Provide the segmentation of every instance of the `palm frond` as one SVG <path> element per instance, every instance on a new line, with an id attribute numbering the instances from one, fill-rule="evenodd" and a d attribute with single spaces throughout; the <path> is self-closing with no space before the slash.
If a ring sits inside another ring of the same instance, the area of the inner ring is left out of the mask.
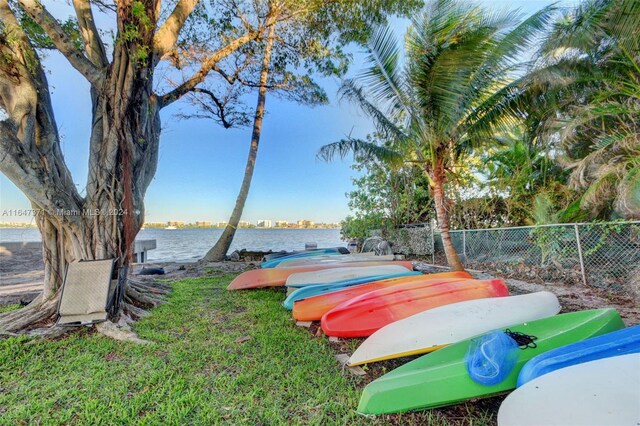
<path id="1" fill-rule="evenodd" d="M 597 216 L 609 211 L 611 208 L 612 201 L 616 195 L 616 189 L 620 180 L 620 176 L 616 173 L 609 173 L 602 176 L 591 184 L 587 189 L 582 197 L 580 207 L 584 210 L 591 211 L 592 216 Z"/>
<path id="2" fill-rule="evenodd" d="M 349 79 L 344 81 L 340 88 L 339 92 L 341 99 L 345 99 L 359 106 L 363 112 L 373 119 L 374 125 L 377 131 L 382 134 L 385 138 L 402 139 L 407 138 L 400 125 L 393 121 L 393 118 L 388 117 L 385 112 L 381 111 L 377 105 L 370 101 L 365 94 L 362 86 L 352 79 Z"/>
<path id="3" fill-rule="evenodd" d="M 543 61 L 552 61 L 560 56 L 589 51 L 595 51 L 600 40 L 607 35 L 602 30 L 601 24 L 607 15 L 614 0 L 586 0 L 574 8 L 565 9 L 564 15 L 557 19 L 547 37 L 541 45 L 537 55 Z"/>
<path id="4" fill-rule="evenodd" d="M 368 161 L 377 160 L 393 166 L 401 165 L 403 161 L 403 156 L 398 152 L 389 148 L 370 142 L 359 139 L 348 138 L 322 146 L 315 157 L 328 162 L 337 157 L 344 158 L 351 154 L 364 161 Z"/>
<path id="5" fill-rule="evenodd" d="M 614 201 L 615 209 L 627 219 L 640 219 L 640 164 L 637 164 L 629 170 L 620 182 L 617 189 L 617 195 Z"/>
<path id="6" fill-rule="evenodd" d="M 390 113 L 395 116 L 405 103 L 404 94 L 405 90 L 400 59 L 401 55 L 399 45 L 394 33 L 390 27 L 380 27 L 374 31 L 369 43 L 367 61 L 369 67 L 358 76 L 358 80 L 362 83 L 376 103 L 387 104 Z"/>

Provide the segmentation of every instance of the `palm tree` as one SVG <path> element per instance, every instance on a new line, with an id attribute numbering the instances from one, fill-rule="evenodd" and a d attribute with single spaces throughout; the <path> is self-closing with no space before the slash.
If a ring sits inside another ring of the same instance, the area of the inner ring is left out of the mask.
<path id="1" fill-rule="evenodd" d="M 640 218 L 640 95 L 640 2 L 633 0 L 590 0 L 567 12 L 556 21 L 540 51 L 540 64 L 531 75 L 554 75 L 554 80 L 563 82 L 548 89 L 547 94 L 561 92 L 553 101 L 558 112 L 549 117 L 546 124 L 548 136 L 558 138 L 565 153 L 567 166 L 571 171 L 570 182 L 574 188 L 583 191 L 579 206 L 595 217 L 621 216 L 627 218 Z"/>
<path id="2" fill-rule="evenodd" d="M 463 167 L 465 155 L 491 141 L 496 130 L 514 125 L 519 113 L 507 100 L 519 89 L 513 75 L 524 65 L 520 59 L 550 19 L 552 8 L 546 8 L 520 23 L 518 12 L 490 12 L 466 2 L 451 0 L 438 0 L 430 3 L 422 15 L 414 19 L 406 38 L 406 59 L 403 63 L 398 43 L 389 28 L 377 30 L 369 43 L 368 67 L 358 78 L 344 81 L 340 91 L 343 97 L 357 104 L 372 119 L 381 138 L 378 144 L 351 137 L 322 147 L 317 156 L 328 161 L 338 155 L 343 157 L 351 152 L 358 156 L 370 156 L 382 159 L 390 166 L 401 163 L 419 164 L 429 181 L 447 260 L 452 269 L 461 271 L 463 267 L 450 238 L 448 203 L 445 186 L 458 167 Z"/>

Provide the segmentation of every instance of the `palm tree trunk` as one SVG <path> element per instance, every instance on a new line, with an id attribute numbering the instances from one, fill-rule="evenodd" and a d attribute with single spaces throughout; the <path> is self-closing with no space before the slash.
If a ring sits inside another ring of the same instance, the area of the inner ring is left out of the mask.
<path id="1" fill-rule="evenodd" d="M 438 169 L 431 173 L 432 189 L 435 206 L 436 214 L 440 230 L 445 254 L 449 266 L 455 271 L 463 271 L 464 267 L 452 243 L 449 231 L 449 215 L 446 208 L 446 196 L 444 192 L 444 187 L 445 173 L 441 166 L 436 168 Z"/>
<path id="2" fill-rule="evenodd" d="M 223 261 L 232 242 L 244 208 L 249 191 L 251 183 L 258 151 L 265 108 L 270 60 L 275 36 L 275 25 L 271 25 L 266 42 L 260 77 L 260 85 L 253 126 L 252 137 L 243 179 L 241 187 L 233 210 L 228 223 L 215 245 L 211 248 L 203 258 L 202 261 Z"/>

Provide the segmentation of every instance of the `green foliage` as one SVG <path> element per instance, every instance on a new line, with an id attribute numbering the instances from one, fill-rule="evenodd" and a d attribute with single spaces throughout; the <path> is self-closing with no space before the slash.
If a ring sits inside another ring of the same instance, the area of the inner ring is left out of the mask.
<path id="1" fill-rule="evenodd" d="M 151 52 L 151 47 L 149 35 L 153 30 L 153 24 L 147 13 L 145 4 L 139 0 L 135 0 L 131 5 L 131 18 L 125 23 L 124 30 L 120 35 L 119 42 L 126 43 L 131 51 L 135 64 L 143 67 L 147 65 L 149 56 Z"/>
<path id="2" fill-rule="evenodd" d="M 453 1 L 435 1 L 429 4 L 429 14 L 416 18 L 407 38 L 407 62 L 403 68 L 397 43 L 388 28 L 375 34 L 370 46 L 369 68 L 358 79 L 345 82 L 342 89 L 344 97 L 360 106 L 373 120 L 382 139 L 375 147 L 360 139 L 343 140 L 323 147 L 319 155 L 326 159 L 352 152 L 389 161 L 399 154 L 406 161 L 424 164 L 426 172 L 443 163 L 450 180 L 455 181 L 460 173 L 462 160 L 479 156 L 483 164 L 474 171 L 485 176 L 481 183 L 469 181 L 455 184 L 446 192 L 457 202 L 451 210 L 453 228 L 618 218 L 640 218 L 640 129 L 637 118 L 640 114 L 640 37 L 640 1 L 590 0 L 557 13 L 552 7 L 541 10 L 510 31 L 505 31 L 516 16 L 509 12 L 484 15 L 482 10 Z M 522 62 L 523 53 L 541 40 L 538 52 L 530 63 Z M 497 36 L 491 32 L 503 28 Z"/>
<path id="3" fill-rule="evenodd" d="M 500 137 L 500 146 L 487 152 L 484 157 L 485 168 L 481 172 L 487 177 L 486 186 L 489 192 L 495 197 L 500 197 L 504 202 L 504 207 L 506 214 L 506 224 L 516 226 L 533 224 L 538 222 L 532 213 L 535 212 L 536 197 L 541 193 L 545 195 L 550 203 L 549 209 L 556 211 L 564 208 L 574 194 L 566 186 L 568 173 L 550 154 L 547 147 L 527 141 L 528 137 L 521 129 L 515 128 L 512 132 L 506 133 Z"/>
<path id="4" fill-rule="evenodd" d="M 622 216 L 629 219 L 640 218 L 640 204 L 637 192 L 630 190 L 630 176 L 640 162 L 640 128 L 637 118 L 640 112 L 640 45 L 638 34 L 640 27 L 640 3 L 633 0 L 587 0 L 557 19 L 541 48 L 539 55 L 542 66 L 532 71 L 531 80 L 535 82 L 545 75 L 548 87 L 541 98 L 545 100 L 548 117 L 542 121 L 549 140 L 560 139 L 559 147 L 565 154 L 564 164 L 571 169 L 570 185 L 579 191 L 580 208 L 589 213 L 589 218 L 604 219 Z"/>
<path id="5" fill-rule="evenodd" d="M 361 243 L 367 238 L 371 236 L 371 231 L 385 228 L 388 224 L 383 214 L 379 212 L 372 212 L 366 213 L 356 212 L 355 216 L 348 215 L 341 223 L 341 236 L 343 240 L 348 241 L 354 239 Z"/>
<path id="6" fill-rule="evenodd" d="M 390 170 L 386 165 L 367 156 L 358 155 L 352 169 L 361 175 L 351 180 L 356 189 L 346 194 L 349 200 L 348 205 L 355 215 L 347 217 L 342 224 L 342 230 L 343 238 L 348 239 L 354 238 L 362 240 L 370 236 L 369 232 L 373 229 L 390 229 L 404 224 L 429 221 L 431 217 L 432 205 L 428 182 L 421 170 L 417 167 L 409 165 Z"/>
<path id="7" fill-rule="evenodd" d="M 26 33 L 34 47 L 38 49 L 55 49 L 55 46 L 50 38 L 45 32 L 21 7 L 16 1 L 10 1 L 13 10 L 15 11 L 21 27 Z M 84 44 L 77 21 L 70 16 L 66 21 L 58 21 L 58 23 L 69 40 L 73 43 L 76 48 L 80 50 L 84 48 Z"/>

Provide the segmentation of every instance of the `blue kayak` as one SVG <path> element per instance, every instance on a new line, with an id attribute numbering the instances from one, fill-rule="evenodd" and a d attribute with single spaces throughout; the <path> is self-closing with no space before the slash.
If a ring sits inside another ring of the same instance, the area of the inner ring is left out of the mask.
<path id="1" fill-rule="evenodd" d="M 610 357 L 640 352 L 640 325 L 637 325 L 588 339 L 551 350 L 533 358 L 525 364 L 518 376 L 517 383 L 517 388 L 538 377 L 556 370 L 578 364 Z"/>
<path id="2" fill-rule="evenodd" d="M 288 260 L 299 259 L 303 259 L 309 257 L 317 256 L 334 255 L 344 255 L 339 249 L 335 248 L 327 248 L 325 249 L 319 249 L 306 252 L 302 252 L 284 256 L 279 257 L 269 260 L 265 261 L 261 263 L 261 268 L 274 268 L 282 262 Z"/>
<path id="3" fill-rule="evenodd" d="M 296 301 L 323 294 L 341 290 L 353 286 L 375 281 L 408 276 L 424 275 L 419 271 L 411 271 L 407 270 L 406 272 L 388 275 L 380 275 L 361 277 L 348 279 L 325 284 L 321 283 L 317 285 L 307 285 L 294 291 L 288 295 L 282 305 L 286 308 L 292 311 L 294 302 Z"/>

